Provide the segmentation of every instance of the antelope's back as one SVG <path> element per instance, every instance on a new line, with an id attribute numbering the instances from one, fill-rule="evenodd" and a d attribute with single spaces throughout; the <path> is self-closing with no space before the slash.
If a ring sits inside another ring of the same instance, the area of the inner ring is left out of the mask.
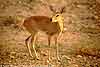
<path id="1" fill-rule="evenodd" d="M 23 21 L 25 22 L 23 24 L 26 29 L 31 33 L 35 31 L 35 32 L 42 31 L 47 33 L 48 34 L 52 34 L 52 35 L 56 33 L 59 33 L 60 32 L 60 28 L 58 23 L 52 23 L 51 18 L 46 16 L 32 16 L 30 17 Z"/>

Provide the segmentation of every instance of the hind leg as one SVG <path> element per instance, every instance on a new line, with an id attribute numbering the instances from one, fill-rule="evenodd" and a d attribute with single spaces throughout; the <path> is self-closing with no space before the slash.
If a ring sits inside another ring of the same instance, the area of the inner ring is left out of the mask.
<path id="1" fill-rule="evenodd" d="M 48 53 L 48 63 L 51 59 L 50 58 L 50 45 L 51 41 L 50 43 L 51 39 L 51 36 L 49 34 L 48 39 L 48 44 L 49 48 Z"/>
<path id="2" fill-rule="evenodd" d="M 31 41 L 32 47 L 35 53 L 36 58 L 39 59 L 39 58 L 36 51 L 35 47 L 36 37 L 36 33 L 34 33 L 33 35 L 32 33 L 32 37 Z"/>
<path id="3" fill-rule="evenodd" d="M 30 41 L 28 44 L 28 42 L 31 37 L 31 34 L 25 41 L 25 43 L 29 52 L 29 54 L 32 58 L 33 57 L 30 47 Z"/>

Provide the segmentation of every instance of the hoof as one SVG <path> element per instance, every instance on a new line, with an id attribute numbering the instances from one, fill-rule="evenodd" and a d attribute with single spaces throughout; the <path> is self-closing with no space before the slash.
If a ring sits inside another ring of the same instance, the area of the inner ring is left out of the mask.
<path id="1" fill-rule="evenodd" d="M 36 58 L 36 60 L 39 60 L 39 58 Z"/>
<path id="2" fill-rule="evenodd" d="M 57 61 L 60 62 L 61 62 L 61 60 L 58 56 Z"/>
<path id="3" fill-rule="evenodd" d="M 31 60 L 39 60 L 39 58 L 31 56 Z"/>
<path id="4" fill-rule="evenodd" d="M 59 62 L 61 62 L 61 60 L 56 60 Z"/>
<path id="5" fill-rule="evenodd" d="M 34 56 L 30 54 L 30 57 L 34 58 Z"/>
<path id="6" fill-rule="evenodd" d="M 49 59 L 48 61 L 47 59 L 47 63 L 50 63 Z"/>

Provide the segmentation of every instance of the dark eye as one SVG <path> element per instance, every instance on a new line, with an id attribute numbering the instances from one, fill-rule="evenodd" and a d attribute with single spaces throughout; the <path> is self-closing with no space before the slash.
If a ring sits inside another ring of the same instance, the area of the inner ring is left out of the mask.
<path id="1" fill-rule="evenodd" d="M 59 15 L 56 15 L 57 18 Z"/>

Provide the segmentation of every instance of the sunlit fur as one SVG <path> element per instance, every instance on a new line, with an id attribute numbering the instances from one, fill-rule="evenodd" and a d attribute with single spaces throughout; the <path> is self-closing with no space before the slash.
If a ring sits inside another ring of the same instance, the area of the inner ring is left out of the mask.
<path id="1" fill-rule="evenodd" d="M 62 14 L 57 14 L 53 16 L 52 17 L 52 22 L 58 22 L 58 23 L 60 27 L 61 32 L 65 31 L 64 30 L 64 16 L 63 18 Z"/>

